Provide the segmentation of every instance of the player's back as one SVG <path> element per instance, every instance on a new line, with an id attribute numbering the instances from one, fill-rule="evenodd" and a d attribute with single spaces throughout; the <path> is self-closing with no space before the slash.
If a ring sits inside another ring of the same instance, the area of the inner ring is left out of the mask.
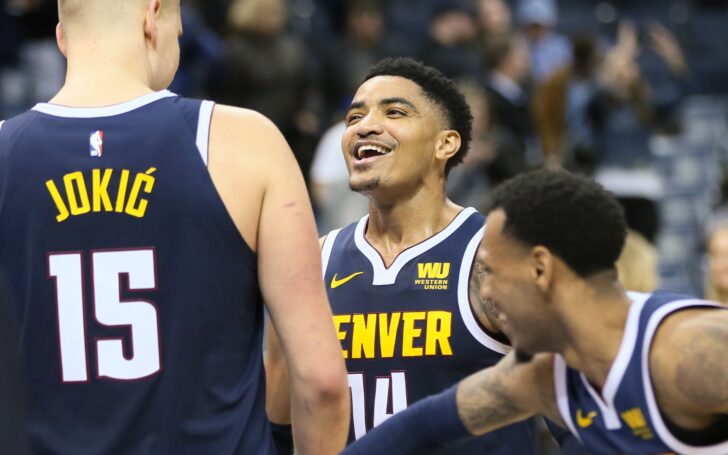
<path id="1" fill-rule="evenodd" d="M 0 125 L 0 261 L 7 269 L 21 324 L 21 338 L 30 386 L 30 430 L 35 450 L 40 453 L 269 453 L 273 451 L 265 415 L 261 348 L 263 310 L 258 286 L 256 256 L 241 237 L 215 189 L 205 165 L 212 104 L 177 97 L 168 92 L 157 92 L 120 105 L 95 109 L 42 105 Z"/>

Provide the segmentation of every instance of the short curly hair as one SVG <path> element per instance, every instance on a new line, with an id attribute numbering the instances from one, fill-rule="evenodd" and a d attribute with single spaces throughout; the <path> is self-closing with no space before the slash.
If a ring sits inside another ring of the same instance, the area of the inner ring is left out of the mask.
<path id="1" fill-rule="evenodd" d="M 472 137 L 472 126 L 473 118 L 470 107 L 454 82 L 445 76 L 438 70 L 419 61 L 409 58 L 399 57 L 383 59 L 370 68 L 364 79 L 366 81 L 378 76 L 399 76 L 412 81 L 420 86 L 424 95 L 430 100 L 439 106 L 447 122 L 449 128 L 458 132 L 461 139 L 461 144 L 458 152 L 447 161 L 445 168 L 445 173 L 447 177 L 451 168 L 462 162 L 469 148 Z"/>
<path id="2" fill-rule="evenodd" d="M 602 271 L 613 269 L 625 243 L 627 228 L 623 210 L 617 200 L 600 185 L 592 180 L 563 171 L 549 170 L 539 170 L 518 175 L 495 188 L 491 193 L 484 208 L 486 214 L 500 208 L 504 210 L 506 217 L 503 232 L 528 247 L 539 245 L 544 246 L 561 259 L 580 277 L 585 278 Z"/>

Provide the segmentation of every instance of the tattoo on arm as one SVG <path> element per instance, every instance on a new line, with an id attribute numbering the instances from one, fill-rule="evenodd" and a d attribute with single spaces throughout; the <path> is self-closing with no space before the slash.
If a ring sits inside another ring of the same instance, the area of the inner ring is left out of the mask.
<path id="1" fill-rule="evenodd" d="M 516 407 L 508 397 L 506 387 L 498 381 L 489 381 L 483 383 L 481 387 L 475 388 L 469 395 L 468 399 L 459 406 L 460 416 L 465 426 L 474 434 L 481 434 L 504 425 L 512 421 L 521 414 L 521 410 Z"/>
<path id="2" fill-rule="evenodd" d="M 496 318 L 496 310 L 492 301 L 488 300 L 483 300 L 480 293 L 483 280 L 485 279 L 486 273 L 483 263 L 476 256 L 471 273 L 469 285 L 469 293 L 470 301 L 477 306 L 477 308 L 481 313 L 492 321 Z"/>
<path id="3" fill-rule="evenodd" d="M 719 320 L 707 325 L 700 332 L 696 332 L 686 339 L 681 348 L 681 359 L 675 372 L 674 383 L 681 394 L 696 404 L 707 409 L 714 409 L 722 413 L 728 412 L 728 348 L 728 328 Z"/>
<path id="4" fill-rule="evenodd" d="M 523 364 L 516 363 L 514 354 L 510 353 L 495 366 L 479 372 L 467 378 L 462 382 L 458 391 L 458 408 L 461 419 L 468 430 L 475 435 L 480 435 L 512 423 L 525 419 L 543 411 L 544 407 L 540 401 L 538 387 L 534 379 L 541 374 L 538 362 Z"/>

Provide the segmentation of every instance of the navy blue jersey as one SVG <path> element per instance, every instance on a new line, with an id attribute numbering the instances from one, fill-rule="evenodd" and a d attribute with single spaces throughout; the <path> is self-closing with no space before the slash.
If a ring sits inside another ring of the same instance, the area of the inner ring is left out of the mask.
<path id="1" fill-rule="evenodd" d="M 213 103 L 183 99 L 165 90 L 106 108 L 69 108 L 44 103 L 0 126 L 0 263 L 8 273 L 20 325 L 20 339 L 30 384 L 30 432 L 36 453 L 87 454 L 114 453 L 268 454 L 274 451 L 264 408 L 264 377 L 261 354 L 263 309 L 257 278 L 257 257 L 242 239 L 216 191 L 206 167 L 208 135 Z"/>
<path id="2" fill-rule="evenodd" d="M 484 333 L 471 309 L 468 294 L 468 284 L 473 260 L 483 233 L 484 217 L 470 207 L 462 211 L 444 230 L 401 253 L 388 268 L 384 266 L 381 256 L 364 238 L 368 217 L 327 235 L 322 250 L 324 276 L 338 334 L 346 361 L 352 400 L 352 423 L 349 441 L 361 436 L 393 414 L 422 398 L 441 391 L 474 372 L 497 363 L 510 348 Z M 532 422 L 511 426 L 454 448 L 447 453 L 525 454 L 534 452 Z"/>
<path id="3" fill-rule="evenodd" d="M 714 455 L 728 453 L 728 434 L 725 442 L 717 445 L 696 447 L 683 443 L 672 434 L 665 423 L 656 402 L 649 370 L 649 352 L 653 337 L 661 322 L 670 314 L 688 308 L 721 307 L 714 303 L 665 292 L 650 294 L 629 293 L 632 301 L 620 347 L 608 375 L 601 396 L 590 384 L 583 374 L 567 366 L 562 357 L 555 355 L 554 374 L 556 393 L 560 414 L 571 430 L 591 453 L 600 454 L 626 453 L 633 454 L 650 454 L 669 453 Z"/>

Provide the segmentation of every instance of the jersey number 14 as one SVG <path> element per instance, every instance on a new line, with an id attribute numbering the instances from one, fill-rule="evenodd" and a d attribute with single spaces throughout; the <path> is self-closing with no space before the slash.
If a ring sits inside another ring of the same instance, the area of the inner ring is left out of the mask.
<path id="1" fill-rule="evenodd" d="M 125 355 L 123 338 L 95 338 L 93 343 L 96 354 L 97 377 L 125 381 L 146 378 L 158 372 L 161 366 L 157 307 L 151 302 L 140 300 L 122 300 L 121 275 L 128 275 L 128 291 L 156 290 L 156 276 L 155 253 L 152 248 L 133 250 L 109 251 L 95 251 L 91 253 L 91 282 L 93 301 L 92 309 L 95 319 L 100 325 L 110 327 L 128 327 L 131 356 Z M 83 254 L 79 252 L 51 253 L 48 258 L 49 276 L 56 280 L 56 296 L 62 382 L 87 382 L 89 377 L 87 356 L 85 288 Z"/>
<path id="2" fill-rule="evenodd" d="M 374 397 L 373 420 L 373 427 L 377 426 L 393 415 L 407 408 L 406 377 L 404 371 L 393 372 L 387 377 L 377 377 Z M 365 435 L 366 431 L 366 402 L 364 383 L 364 373 L 348 373 L 348 380 L 352 401 L 352 420 L 356 440 Z M 390 398 L 392 413 L 387 412 Z"/>

